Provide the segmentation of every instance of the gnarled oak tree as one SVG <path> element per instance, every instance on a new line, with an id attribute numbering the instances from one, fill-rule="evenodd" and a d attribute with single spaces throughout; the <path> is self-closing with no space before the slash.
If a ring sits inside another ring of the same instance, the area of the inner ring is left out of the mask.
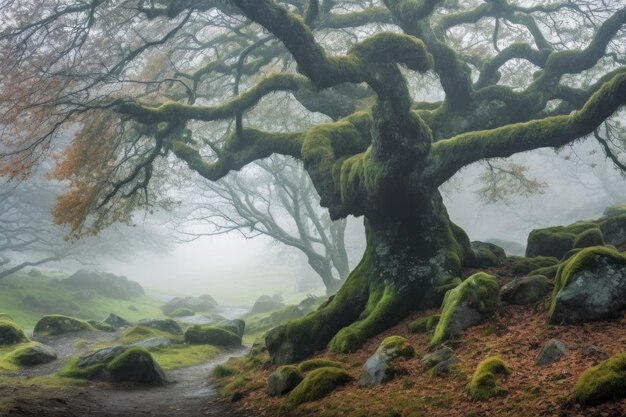
<path id="1" fill-rule="evenodd" d="M 69 181 L 73 190 L 60 198 L 54 213 L 59 222 L 69 223 L 77 234 L 95 231 L 127 216 L 137 207 L 153 204 L 158 183 L 174 157 L 211 182 L 256 160 L 280 153 L 301 160 L 332 217 L 365 216 L 368 244 L 363 259 L 334 298 L 313 313 L 276 330 L 268 336 L 268 347 L 276 363 L 297 360 L 327 346 L 334 351 L 349 351 L 414 309 L 436 306 L 455 281 L 468 254 L 468 237 L 448 219 L 438 188 L 464 166 L 487 158 L 500 158 L 542 147 L 560 147 L 591 134 L 626 102 L 626 69 L 623 56 L 626 9 L 619 1 L 429 0 L 281 0 L 116 0 L 34 0 L 22 2 L 3 0 L 0 20 L 7 23 L 0 36 L 2 78 L 0 91 L 2 138 L 6 175 L 20 175 L 38 160 L 63 126 L 76 123 L 82 129 L 60 160 L 57 177 Z M 289 93 L 302 110 L 326 114 L 326 120 L 312 117 L 310 128 L 288 132 L 268 123 L 257 124 L 253 108 L 268 96 Z M 440 96 L 432 101 L 415 88 L 415 80 L 434 76 L 442 89 Z M 530 71 L 535 75 L 525 84 L 515 77 L 515 71 Z M 214 133 L 217 127 L 223 128 L 224 138 Z"/>

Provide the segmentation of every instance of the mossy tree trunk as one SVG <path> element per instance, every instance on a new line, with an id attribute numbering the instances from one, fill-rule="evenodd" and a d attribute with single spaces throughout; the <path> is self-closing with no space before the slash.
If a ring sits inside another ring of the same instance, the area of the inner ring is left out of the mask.
<path id="1" fill-rule="evenodd" d="M 438 192 L 416 204 L 384 204 L 386 215 L 366 218 L 367 245 L 363 258 L 336 295 L 316 311 L 303 318 L 273 330 L 267 335 L 266 343 L 274 362 L 283 364 L 301 360 L 326 347 L 335 352 L 348 352 L 359 348 L 366 340 L 404 317 L 411 310 L 435 307 L 439 305 L 446 290 L 454 286 L 457 282 L 468 240 L 462 231 L 450 222 Z"/>

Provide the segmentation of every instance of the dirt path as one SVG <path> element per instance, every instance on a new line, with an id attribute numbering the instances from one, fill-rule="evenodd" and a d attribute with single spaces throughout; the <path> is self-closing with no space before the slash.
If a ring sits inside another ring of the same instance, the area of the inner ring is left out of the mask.
<path id="1" fill-rule="evenodd" d="M 90 416 L 107 417 L 129 417 L 133 416 L 166 417 L 174 416 L 179 417 L 215 416 L 234 417 L 248 417 L 232 410 L 229 403 L 218 401 L 216 389 L 207 379 L 213 367 L 230 357 L 244 354 L 246 349 L 242 348 L 227 353 L 209 362 L 200 365 L 169 372 L 168 376 L 172 383 L 162 387 L 115 386 L 102 383 L 83 388 L 76 392 L 68 393 L 44 393 L 36 398 L 32 398 L 32 394 L 23 399 L 19 399 L 20 395 L 19 390 L 12 393 L 17 399 L 9 411 L 2 416 L 11 417 L 33 416 L 50 417 L 86 417 Z"/>

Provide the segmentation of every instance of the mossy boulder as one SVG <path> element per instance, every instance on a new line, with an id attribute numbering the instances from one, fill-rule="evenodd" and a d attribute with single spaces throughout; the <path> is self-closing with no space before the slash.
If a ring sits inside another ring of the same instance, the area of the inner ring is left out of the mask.
<path id="1" fill-rule="evenodd" d="M 608 247 L 599 246 L 583 249 L 566 262 L 560 265 L 556 275 L 555 285 L 549 310 L 549 323 L 554 324 L 568 324 L 607 319 L 612 317 L 626 308 L 626 256 Z"/>
<path id="2" fill-rule="evenodd" d="M 552 291 L 554 286 L 548 278 L 542 275 L 533 275 L 512 280 L 512 281 L 504 285 L 500 291 L 500 297 L 503 302 L 516 305 L 526 305 L 535 303 L 541 300 Z"/>
<path id="3" fill-rule="evenodd" d="M 559 260 L 554 257 L 536 256 L 538 257 L 529 258 L 521 256 L 511 256 L 506 260 L 511 266 L 511 272 L 515 275 L 527 275 L 533 271 L 543 268 L 550 267 L 558 264 Z"/>
<path id="4" fill-rule="evenodd" d="M 470 399 L 474 401 L 484 401 L 496 396 L 506 395 L 507 390 L 498 385 L 498 376 L 505 377 L 511 374 L 511 371 L 499 357 L 495 356 L 486 359 L 479 364 L 467 388 L 467 392 Z"/>
<path id="5" fill-rule="evenodd" d="M 316 358 L 308 360 L 302 362 L 298 365 L 298 369 L 303 373 L 306 373 L 311 371 L 317 369 L 324 367 L 334 367 L 341 368 L 342 364 L 338 362 L 332 360 L 321 358 Z"/>
<path id="6" fill-rule="evenodd" d="M 454 357 L 454 351 L 450 348 L 445 346 L 438 349 L 434 352 L 427 354 L 422 357 L 421 362 L 426 368 L 432 368 L 440 363 L 448 360 Z"/>
<path id="7" fill-rule="evenodd" d="M 268 312 L 279 309 L 284 307 L 283 301 L 281 296 L 276 295 L 270 296 L 265 295 L 258 298 L 255 302 L 251 310 L 252 313 L 259 313 Z"/>
<path id="8" fill-rule="evenodd" d="M 32 342 L 11 351 L 2 358 L 11 362 L 19 366 L 34 366 L 50 362 L 57 359 L 57 354 L 54 349 L 46 345 L 36 342 Z"/>
<path id="9" fill-rule="evenodd" d="M 187 308 L 181 308 L 174 310 L 169 316 L 173 318 L 186 317 L 194 316 L 195 314 L 196 313 L 192 310 Z"/>
<path id="10" fill-rule="evenodd" d="M 225 320 L 218 322 L 215 326 L 229 331 L 241 337 L 243 337 L 245 330 L 246 324 L 244 320 L 238 319 L 232 320 Z"/>
<path id="11" fill-rule="evenodd" d="M 5 345 L 10 345 L 27 342 L 28 338 L 20 327 L 12 321 L 2 319 L 0 322 L 0 346 Z"/>
<path id="12" fill-rule="evenodd" d="M 116 328 L 106 323 L 101 322 L 94 320 L 87 320 L 87 321 L 94 329 L 105 332 L 115 332 Z"/>
<path id="13" fill-rule="evenodd" d="M 440 318 L 431 340 L 431 345 L 435 345 L 445 340 L 457 337 L 462 331 L 482 322 L 496 311 L 500 301 L 499 296 L 499 286 L 493 276 L 481 272 L 473 275 L 466 280 L 462 284 L 446 293 L 442 305 Z"/>
<path id="14" fill-rule="evenodd" d="M 172 319 L 146 319 L 138 322 L 138 326 L 139 325 L 156 329 L 161 331 L 170 333 L 174 335 L 183 335 L 183 330 L 177 322 Z"/>
<path id="15" fill-rule="evenodd" d="M 626 214 L 622 214 L 620 215 L 614 216 L 602 221 L 599 227 L 602 232 L 605 242 L 608 244 L 616 246 L 620 246 L 626 243 Z"/>
<path id="16" fill-rule="evenodd" d="M 626 204 L 621 203 L 623 204 L 616 204 L 606 207 L 603 213 L 603 216 L 608 217 L 615 217 L 626 214 Z"/>
<path id="17" fill-rule="evenodd" d="M 562 258 L 564 254 L 573 248 L 577 235 L 573 233 L 563 226 L 534 230 L 529 234 L 526 252 L 526 257 L 544 256 L 549 257 Z"/>
<path id="18" fill-rule="evenodd" d="M 201 313 L 214 311 L 218 304 L 211 296 L 207 295 L 196 297 L 177 297 L 171 300 L 162 306 L 161 309 L 165 315 L 171 316 L 177 310 L 185 309 L 197 313 Z"/>
<path id="19" fill-rule="evenodd" d="M 36 337 L 49 336 L 56 336 L 87 330 L 96 330 L 87 322 L 77 318 L 60 315 L 49 315 L 41 318 L 36 324 L 33 332 Z"/>
<path id="20" fill-rule="evenodd" d="M 94 379 L 111 380 L 117 382 L 130 382 L 146 384 L 163 385 L 167 380 L 161 368 L 146 349 L 140 347 L 117 346 L 101 349 L 72 360 L 59 372 L 61 376 L 86 379 Z"/>
<path id="21" fill-rule="evenodd" d="M 626 352 L 614 356 L 587 370 L 581 374 L 574 388 L 573 395 L 574 399 L 579 403 L 585 406 L 590 406 L 612 401 L 617 401 L 626 397 Z"/>
<path id="22" fill-rule="evenodd" d="M 359 381 L 360 386 L 368 387 L 380 385 L 392 379 L 397 373 L 397 369 L 394 362 L 399 358 L 411 358 L 415 356 L 415 349 L 409 344 L 408 340 L 400 336 L 392 336 L 385 339 L 373 355 L 367 360 L 362 369 Z"/>
<path id="23" fill-rule="evenodd" d="M 485 268 L 503 265 L 506 260 L 506 253 L 502 248 L 492 243 L 481 242 L 479 241 L 475 241 L 470 244 L 469 252 L 464 262 L 464 266 L 475 268 Z"/>
<path id="24" fill-rule="evenodd" d="M 240 346 L 242 342 L 242 337 L 226 329 L 220 327 L 209 325 L 194 325 L 187 329 L 184 335 L 185 342 L 191 344 L 208 344 L 218 346 Z"/>
<path id="25" fill-rule="evenodd" d="M 129 322 L 120 316 L 114 313 L 110 313 L 103 321 L 103 323 L 107 324 L 117 329 L 124 327 L 128 327 L 131 326 L 130 322 Z"/>
<path id="26" fill-rule="evenodd" d="M 596 228 L 591 228 L 579 234 L 574 242 L 573 249 L 578 249 L 595 246 L 601 246 L 605 245 L 603 234 L 600 228 L 594 227 Z"/>
<path id="27" fill-rule="evenodd" d="M 71 276 L 65 279 L 59 281 L 62 286 L 76 290 L 92 290 L 103 296 L 120 299 L 128 299 L 144 295 L 145 291 L 140 284 L 123 276 L 119 276 L 109 273 L 83 270 L 79 270 Z"/>
<path id="28" fill-rule="evenodd" d="M 287 394 L 295 388 L 304 378 L 303 374 L 296 366 L 290 365 L 285 365 L 280 367 L 269 376 L 267 382 L 267 393 L 271 396 L 282 396 Z"/>
<path id="29" fill-rule="evenodd" d="M 300 404 L 318 400 L 326 396 L 338 388 L 350 382 L 352 378 L 346 371 L 340 368 L 332 367 L 324 367 L 312 371 L 306 375 L 302 382 L 294 389 L 292 390 L 287 399 L 286 404 L 287 408 L 293 408 Z"/>
<path id="30" fill-rule="evenodd" d="M 432 315 L 434 316 L 421 317 L 415 320 L 409 324 L 409 331 L 412 333 L 426 333 L 430 332 L 435 329 L 440 319 L 440 315 Z"/>
<path id="31" fill-rule="evenodd" d="M 133 344 L 133 346 L 138 346 L 143 347 L 147 349 L 155 349 L 167 347 L 171 345 L 171 342 L 169 338 L 165 336 L 157 336 L 145 340 L 139 341 Z"/>

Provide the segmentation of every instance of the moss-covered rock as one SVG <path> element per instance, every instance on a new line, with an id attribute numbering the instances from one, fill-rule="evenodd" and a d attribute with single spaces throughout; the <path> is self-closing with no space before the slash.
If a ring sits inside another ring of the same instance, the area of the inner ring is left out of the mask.
<path id="1" fill-rule="evenodd" d="M 498 356 L 493 356 L 486 359 L 479 364 L 467 388 L 467 392 L 470 399 L 474 401 L 484 401 L 495 396 L 505 395 L 507 391 L 498 385 L 498 380 L 497 376 L 507 376 L 511 374 L 510 370 Z"/>
<path id="2" fill-rule="evenodd" d="M 397 371 L 394 361 L 399 358 L 411 358 L 415 356 L 415 349 L 409 344 L 408 340 L 400 336 L 390 336 L 384 340 L 374 354 L 367 360 L 362 369 L 358 385 L 367 387 L 376 386 L 384 383 L 390 380 L 396 375 Z"/>
<path id="3" fill-rule="evenodd" d="M 581 374 L 574 388 L 573 395 L 576 401 L 585 406 L 591 405 L 595 405 L 611 401 L 615 401 L 626 398 L 626 351 L 608 359 L 598 365 L 587 370 Z"/>
<path id="4" fill-rule="evenodd" d="M 549 310 L 549 323 L 554 324 L 567 324 L 584 322 L 609 318 L 626 308 L 626 256 L 608 247 L 599 246 L 584 249 L 570 259 L 559 266 L 556 276 L 555 285 Z"/>
<path id="5" fill-rule="evenodd" d="M 477 273 L 470 277 L 457 287 L 447 292 L 442 303 L 440 319 L 431 340 L 431 346 L 440 343 L 444 340 L 457 337 L 463 330 L 480 323 L 495 312 L 500 301 L 499 296 L 499 286 L 493 277 L 485 273 Z"/>
<path id="6" fill-rule="evenodd" d="M 281 296 L 277 295 L 271 296 L 265 295 L 258 298 L 255 302 L 252 308 L 251 312 L 256 313 L 271 312 L 269 311 L 277 310 L 284 307 L 283 301 Z"/>
<path id="7" fill-rule="evenodd" d="M 435 329 L 440 319 L 440 315 L 432 315 L 434 316 L 421 317 L 415 320 L 409 324 L 409 331 L 412 333 L 427 333 Z"/>
<path id="8" fill-rule="evenodd" d="M 555 265 L 559 263 L 558 259 L 554 257 L 536 256 L 538 257 L 529 258 L 521 256 L 511 256 L 506 260 L 511 266 L 511 271 L 515 276 L 522 275 L 527 275 L 533 271 L 541 268 L 550 267 Z"/>
<path id="9" fill-rule="evenodd" d="M 303 374 L 296 366 L 290 365 L 285 365 L 280 367 L 269 376 L 267 382 L 267 393 L 271 396 L 280 396 L 285 395 L 294 389 L 304 378 Z"/>
<path id="10" fill-rule="evenodd" d="M 117 329 L 124 327 L 127 327 L 131 326 L 130 322 L 129 322 L 120 316 L 114 313 L 110 313 L 102 322 L 111 326 Z"/>
<path id="11" fill-rule="evenodd" d="M 53 348 L 37 342 L 31 342 L 10 352 L 3 357 L 3 360 L 7 360 L 19 366 L 34 366 L 50 362 L 57 359 L 57 353 Z"/>
<path id="12" fill-rule="evenodd" d="M 575 250 L 576 249 L 584 248 L 594 246 L 601 246 L 605 244 L 603 234 L 599 228 L 595 227 L 584 231 L 577 236 L 573 246 Z"/>
<path id="13" fill-rule="evenodd" d="M 0 346 L 5 345 L 10 345 L 27 342 L 28 338 L 23 331 L 18 325 L 11 321 L 5 320 L 0 320 Z"/>
<path id="14" fill-rule="evenodd" d="M 546 277 L 542 275 L 533 275 L 512 280 L 501 288 L 500 295 L 502 301 L 510 304 L 521 305 L 533 304 L 541 300 L 553 290 L 553 283 Z"/>
<path id="15" fill-rule="evenodd" d="M 245 330 L 246 324 L 244 320 L 238 319 L 232 320 L 223 320 L 214 325 L 215 326 L 229 331 L 241 337 L 243 337 Z"/>
<path id="16" fill-rule="evenodd" d="M 192 310 L 188 308 L 179 308 L 170 313 L 169 316 L 173 318 L 186 317 L 194 316 L 195 312 Z"/>
<path id="17" fill-rule="evenodd" d="M 191 344 L 209 344 L 217 346 L 237 346 L 241 345 L 242 340 L 241 336 L 223 328 L 209 325 L 194 325 L 187 329 L 184 335 L 185 342 Z"/>
<path id="18" fill-rule="evenodd" d="M 567 252 L 573 248 L 577 235 L 569 231 L 566 227 L 559 226 L 550 228 L 533 230 L 529 235 L 526 251 L 526 256 L 529 257 L 541 256 L 554 257 L 559 259 Z"/>
<path id="19" fill-rule="evenodd" d="M 345 370 L 334 367 L 324 367 L 312 371 L 306 375 L 302 382 L 294 389 L 292 390 L 287 399 L 286 404 L 287 408 L 293 408 L 300 404 L 318 400 L 326 396 L 339 387 L 348 383 L 353 379 Z"/>
<path id="20" fill-rule="evenodd" d="M 626 243 L 626 214 L 621 214 L 609 218 L 602 221 L 599 226 L 604 238 L 605 242 L 608 244 L 616 246 L 620 246 Z"/>
<path id="21" fill-rule="evenodd" d="M 217 306 L 217 302 L 209 295 L 204 295 L 197 297 L 177 297 L 171 300 L 162 306 L 161 309 L 165 315 L 171 316 L 176 310 L 185 309 L 190 310 L 196 313 L 201 313 L 214 311 Z"/>
<path id="22" fill-rule="evenodd" d="M 475 241 L 471 242 L 469 251 L 464 262 L 464 266 L 475 268 L 485 268 L 503 265 L 506 260 L 506 253 L 502 248 L 492 243 Z"/>
<path id="23" fill-rule="evenodd" d="M 115 332 L 116 328 L 106 323 L 101 322 L 94 320 L 88 320 L 87 322 L 94 328 L 101 331 L 108 332 Z"/>
<path id="24" fill-rule="evenodd" d="M 301 362 L 298 366 L 298 369 L 303 373 L 309 372 L 316 369 L 324 367 L 335 367 L 340 368 L 342 367 L 341 363 L 332 360 L 321 358 L 316 358 Z"/>
<path id="25" fill-rule="evenodd" d="M 626 214 L 626 204 L 621 203 L 623 204 L 616 204 L 606 207 L 603 213 L 603 216 L 608 217 L 615 217 Z"/>
<path id="26" fill-rule="evenodd" d="M 183 331 L 179 324 L 175 321 L 171 319 L 148 319 L 146 320 L 142 320 L 138 322 L 139 325 L 156 329 L 161 331 L 170 333 L 174 335 L 183 335 Z"/>
<path id="27" fill-rule="evenodd" d="M 454 352 L 450 347 L 445 346 L 438 349 L 434 352 L 427 354 L 422 357 L 421 362 L 426 368 L 433 368 L 438 364 L 442 362 L 446 361 L 454 357 Z"/>
<path id="28" fill-rule="evenodd" d="M 148 351 L 140 347 L 116 346 L 102 349 L 71 360 L 59 373 L 61 376 L 85 379 L 96 379 L 111 380 L 117 382 L 132 382 L 146 384 L 162 384 L 166 382 L 165 374 Z"/>
<path id="29" fill-rule="evenodd" d="M 87 330 L 96 330 L 87 322 L 77 318 L 60 315 L 49 315 L 41 318 L 36 324 L 33 332 L 36 337 L 47 336 L 55 336 Z"/>

